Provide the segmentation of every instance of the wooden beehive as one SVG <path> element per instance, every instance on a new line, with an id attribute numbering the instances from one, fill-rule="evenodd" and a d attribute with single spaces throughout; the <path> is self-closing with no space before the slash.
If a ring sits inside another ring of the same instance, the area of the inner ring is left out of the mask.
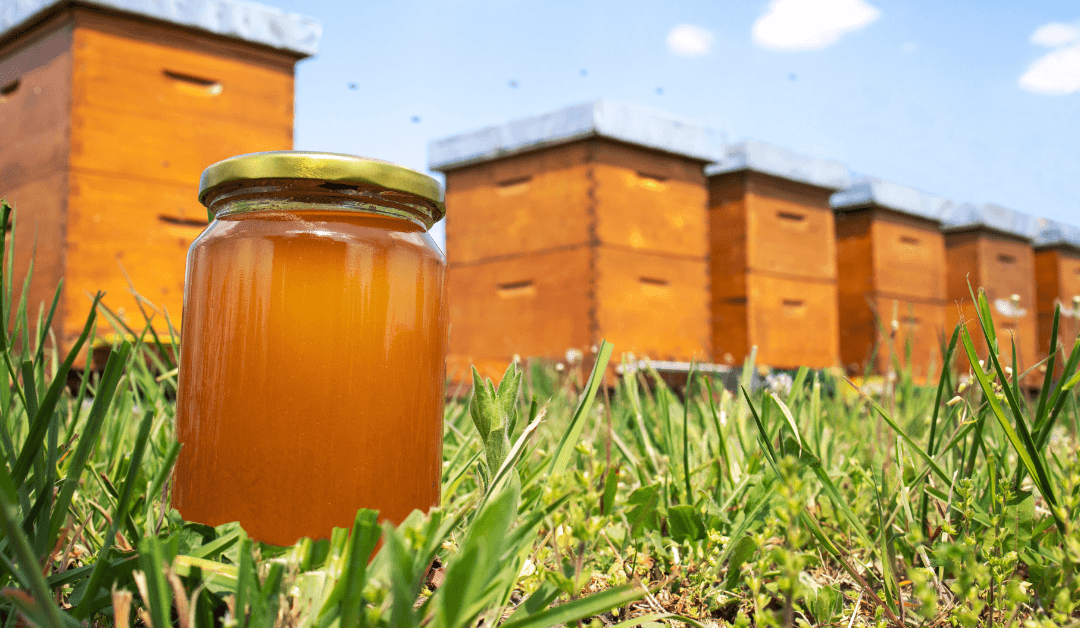
<path id="1" fill-rule="evenodd" d="M 946 211 L 944 222 L 946 253 L 948 305 L 946 309 L 946 328 L 951 330 L 960 322 L 966 323 L 975 348 L 981 360 L 988 352 L 969 290 L 985 289 L 993 318 L 1003 365 L 1011 364 L 1012 349 L 1015 344 L 1019 367 L 1023 369 L 1033 366 L 1038 359 L 1037 342 L 1037 321 L 1034 257 L 1028 222 L 1030 217 L 992 204 L 978 206 L 963 204 Z M 968 365 L 962 345 L 958 345 L 958 368 L 965 370 Z"/>
<path id="2" fill-rule="evenodd" d="M 1063 371 L 1064 364 L 1080 332 L 1080 229 L 1049 220 L 1040 220 L 1034 232 L 1034 259 L 1037 300 L 1038 358 L 1042 359 L 1049 353 L 1051 342 L 1055 307 L 1061 307 L 1057 344 L 1061 349 L 1055 360 L 1055 374 L 1060 375 Z"/>
<path id="3" fill-rule="evenodd" d="M 709 184 L 712 326 L 712 343 L 716 361 L 729 364 L 741 363 L 756 345 L 758 363 L 774 367 L 832 367 L 838 363 L 837 274 L 834 217 L 829 201 L 830 194 L 847 185 L 848 174 L 843 164 L 801 156 L 760 142 L 749 142 L 732 147 L 723 161 L 707 169 Z"/>
<path id="4" fill-rule="evenodd" d="M 0 193 L 17 207 L 19 225 L 16 246 L 16 278 L 23 276 L 37 247 L 29 299 L 31 313 L 48 304 L 61 277 L 64 285 L 53 329 L 64 351 L 79 336 L 91 303 L 89 294 L 106 291 L 105 304 L 138 333 L 146 323 L 131 287 L 145 298 L 142 309 L 155 315 L 155 329 L 167 333 L 166 316 L 179 329 L 187 248 L 206 223 L 206 212 L 196 199 L 200 172 L 211 163 L 241 153 L 292 148 L 294 65 L 315 51 L 319 24 L 257 5 L 218 0 L 200 9 L 166 13 L 167 8 L 121 9 L 111 0 L 38 0 L 21 3 L 0 27 Z M 116 335 L 115 328 L 99 317 L 98 336 Z"/>
<path id="5" fill-rule="evenodd" d="M 570 351 L 586 351 L 606 338 L 617 352 L 665 360 L 710 359 L 706 193 L 703 166 L 716 156 L 715 141 L 705 130 L 653 111 L 598 101 L 431 144 L 431 167 L 446 174 L 448 286 L 450 333 L 448 372 L 456 379 L 467 377 L 470 363 L 495 378 L 514 355 L 562 358 Z"/>
<path id="6" fill-rule="evenodd" d="M 841 360 L 850 374 L 887 374 L 896 367 L 909 368 L 917 382 L 935 378 L 943 362 L 939 347 L 946 320 L 946 288 L 945 239 L 940 230 L 942 214 L 949 204 L 946 200 L 886 181 L 866 179 L 831 197 L 836 214 L 836 226 Z"/>

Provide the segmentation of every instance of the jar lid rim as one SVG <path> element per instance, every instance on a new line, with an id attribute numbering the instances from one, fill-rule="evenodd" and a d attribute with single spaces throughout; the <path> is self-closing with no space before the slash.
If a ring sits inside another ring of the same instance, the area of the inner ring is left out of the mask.
<path id="1" fill-rule="evenodd" d="M 222 184 L 259 179 L 296 179 L 369 185 L 416 196 L 428 202 L 432 208 L 431 222 L 438 222 L 445 214 L 445 198 L 443 188 L 436 179 L 418 171 L 387 161 L 345 154 L 309 151 L 269 151 L 239 155 L 215 163 L 205 169 L 200 177 L 199 200 L 204 206 L 211 191 Z"/>

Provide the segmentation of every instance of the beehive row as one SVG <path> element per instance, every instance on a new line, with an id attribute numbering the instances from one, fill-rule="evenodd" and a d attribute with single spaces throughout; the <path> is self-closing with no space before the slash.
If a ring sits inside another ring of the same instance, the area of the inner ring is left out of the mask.
<path id="1" fill-rule="evenodd" d="M 967 284 L 986 289 L 1001 336 L 1014 338 L 1021 363 L 1030 367 L 1047 352 L 1053 305 L 1065 302 L 1067 342 L 1077 336 L 1073 296 L 1080 294 L 1080 241 L 1063 227 L 995 206 L 961 205 L 886 181 L 852 177 L 842 163 L 798 155 L 757 141 L 724 148 L 720 135 L 654 110 L 598 101 L 431 143 L 430 166 L 446 175 L 451 371 L 461 377 L 470 363 L 495 376 L 514 355 L 557 358 L 607 339 L 619 350 L 658 360 L 740 363 L 756 346 L 758 362 L 781 368 L 845 366 L 849 371 L 884 373 L 897 361 L 924 378 L 940 368 L 940 338 L 960 320 L 975 321 Z"/>

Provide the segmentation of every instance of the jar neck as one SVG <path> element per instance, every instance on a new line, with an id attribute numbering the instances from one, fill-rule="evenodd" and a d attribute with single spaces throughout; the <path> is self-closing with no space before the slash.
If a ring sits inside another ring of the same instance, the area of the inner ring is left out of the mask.
<path id="1" fill-rule="evenodd" d="M 287 212 L 328 211 L 376 214 L 406 220 L 430 230 L 435 221 L 433 209 L 424 199 L 404 193 L 371 186 L 291 179 L 263 179 L 243 181 L 220 186 L 204 199 L 204 203 L 214 218 L 254 212 Z"/>

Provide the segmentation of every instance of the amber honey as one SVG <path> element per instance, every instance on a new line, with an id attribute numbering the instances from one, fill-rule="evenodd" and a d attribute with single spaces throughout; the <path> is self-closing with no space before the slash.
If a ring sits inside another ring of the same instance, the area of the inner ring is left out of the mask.
<path id="1" fill-rule="evenodd" d="M 312 197 L 294 194 L 233 213 L 222 212 L 190 249 L 188 258 L 177 414 L 177 436 L 183 446 L 176 470 L 172 502 L 185 519 L 214 525 L 237 520 L 254 539 L 280 545 L 291 544 L 301 537 L 326 538 L 334 527 L 350 526 L 358 508 L 378 509 L 383 520 L 398 522 L 414 509 L 426 509 L 438 503 L 441 477 L 441 446 L 447 316 L 444 295 L 445 260 L 419 220 L 380 213 L 378 205 L 349 203 L 339 211 L 332 194 Z"/>

